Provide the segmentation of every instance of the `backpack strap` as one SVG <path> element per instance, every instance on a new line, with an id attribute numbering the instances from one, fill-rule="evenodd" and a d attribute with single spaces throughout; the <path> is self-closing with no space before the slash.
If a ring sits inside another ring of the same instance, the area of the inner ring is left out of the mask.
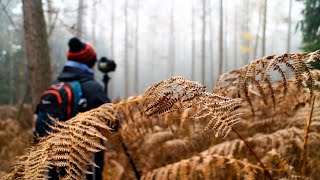
<path id="1" fill-rule="evenodd" d="M 71 111 L 72 97 L 72 91 L 68 85 L 67 84 L 62 88 L 64 88 L 67 94 L 67 115 L 68 119 L 71 118 Z"/>

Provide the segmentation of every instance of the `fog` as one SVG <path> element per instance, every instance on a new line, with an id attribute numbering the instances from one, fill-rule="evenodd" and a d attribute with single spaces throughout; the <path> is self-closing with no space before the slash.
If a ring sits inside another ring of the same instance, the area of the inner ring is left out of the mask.
<path id="1" fill-rule="evenodd" d="M 85 41 L 90 42 L 95 48 L 99 58 L 103 56 L 114 59 L 117 65 L 116 71 L 109 73 L 111 80 L 108 86 L 109 96 L 113 99 L 140 94 L 149 86 L 172 76 L 183 76 L 196 81 L 201 81 L 203 24 L 203 0 L 197 0 L 111 0 L 84 0 L 81 38 Z M 265 54 L 262 54 L 263 6 L 264 0 L 241 0 L 237 1 L 223 0 L 223 72 L 238 68 L 252 60 L 261 58 L 266 55 L 281 54 L 286 53 L 288 48 L 289 6 L 290 0 L 269 0 L 267 4 Z M 78 1 L 70 0 L 57 0 L 53 1 L 42 1 L 47 25 L 47 31 L 51 31 L 49 43 L 51 49 L 52 67 L 54 74 L 55 79 L 66 61 L 67 43 L 69 39 L 75 35 L 78 19 Z M 204 83 L 211 91 L 218 77 L 219 59 L 219 29 L 220 25 L 219 18 L 219 0 L 207 0 L 205 8 L 206 16 L 205 27 L 205 62 L 204 66 L 205 72 Z M 290 52 L 300 52 L 301 40 L 301 33 L 295 28 L 302 17 L 300 13 L 303 7 L 301 3 L 293 0 L 292 5 Z M 22 27 L 22 2 L 13 0 L 6 9 L 17 27 Z M 0 13 L 1 18 L 9 27 L 13 27 L 4 13 Z M 138 70 L 138 92 L 135 92 L 134 85 L 135 81 L 134 74 Z M 194 38 L 194 77 L 191 76 L 193 51 L 192 44 Z M 128 75 L 128 95 L 125 91 L 125 71 Z M 95 77 L 102 83 L 102 73 L 96 70 Z M 135 59 L 138 59 L 138 68 L 135 70 Z M 2 5 L 6 5 L 8 1 L 3 1 Z M 127 20 L 125 17 L 127 6 Z M 128 64 L 125 64 L 126 56 Z M 124 6 L 127 1 L 128 5 Z"/>

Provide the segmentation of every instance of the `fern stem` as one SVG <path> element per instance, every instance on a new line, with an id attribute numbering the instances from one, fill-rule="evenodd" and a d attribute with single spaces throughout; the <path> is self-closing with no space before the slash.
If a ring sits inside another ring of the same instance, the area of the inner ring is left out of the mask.
<path id="1" fill-rule="evenodd" d="M 120 140 L 122 142 L 120 142 L 124 152 L 125 152 L 125 156 L 126 155 L 133 170 L 137 179 L 138 180 L 140 180 L 141 176 L 136 167 L 133 161 L 133 160 L 130 155 L 128 151 L 128 149 L 124 143 L 121 137 Z"/>
<path id="2" fill-rule="evenodd" d="M 310 129 L 312 117 L 314 108 L 315 100 L 316 97 L 314 96 L 312 96 L 311 105 L 311 107 L 307 123 L 305 127 L 304 141 L 303 148 L 302 157 L 303 157 L 301 169 L 301 174 L 305 176 L 306 174 L 307 158 L 307 150 L 308 136 Z"/>
<path id="3" fill-rule="evenodd" d="M 271 175 L 267 169 L 266 169 L 264 165 L 253 150 L 246 140 L 237 132 L 235 128 L 232 127 L 232 129 L 237 135 L 245 144 L 251 153 L 256 159 L 260 164 L 263 169 L 264 172 L 266 176 L 268 176 L 270 180 L 274 180 L 273 179 Z"/>

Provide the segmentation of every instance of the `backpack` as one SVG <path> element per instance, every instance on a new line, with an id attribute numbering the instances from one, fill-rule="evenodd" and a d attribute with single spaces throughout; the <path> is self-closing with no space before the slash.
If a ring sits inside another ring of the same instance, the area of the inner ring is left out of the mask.
<path id="1" fill-rule="evenodd" d="M 80 102 L 83 106 L 85 99 L 81 98 L 82 94 L 81 84 L 77 81 L 73 81 L 71 82 L 61 82 L 53 83 L 47 90 L 43 92 L 41 97 L 40 102 L 37 106 L 36 110 L 37 118 L 35 124 L 35 135 L 38 137 L 43 137 L 47 135 L 51 131 L 49 126 L 54 124 L 53 123 L 50 118 L 54 118 L 60 121 L 65 121 L 75 116 L 79 111 Z"/>

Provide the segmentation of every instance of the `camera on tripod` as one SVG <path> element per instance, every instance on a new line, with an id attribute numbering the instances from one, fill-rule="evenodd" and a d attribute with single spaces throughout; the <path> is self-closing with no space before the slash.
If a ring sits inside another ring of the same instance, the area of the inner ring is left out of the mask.
<path id="1" fill-rule="evenodd" d="M 115 60 L 109 59 L 106 57 L 101 57 L 99 61 L 98 62 L 98 69 L 102 72 L 106 74 L 110 72 L 115 71 L 116 67 L 116 65 L 114 61 Z"/>
<path id="2" fill-rule="evenodd" d="M 116 63 L 111 59 L 106 58 L 108 57 L 101 57 L 99 61 L 98 62 L 98 69 L 103 73 L 104 73 L 103 79 L 102 79 L 104 83 L 104 90 L 106 95 L 108 95 L 108 83 L 110 79 L 109 75 L 107 74 L 110 72 L 115 71 L 116 67 Z"/>

